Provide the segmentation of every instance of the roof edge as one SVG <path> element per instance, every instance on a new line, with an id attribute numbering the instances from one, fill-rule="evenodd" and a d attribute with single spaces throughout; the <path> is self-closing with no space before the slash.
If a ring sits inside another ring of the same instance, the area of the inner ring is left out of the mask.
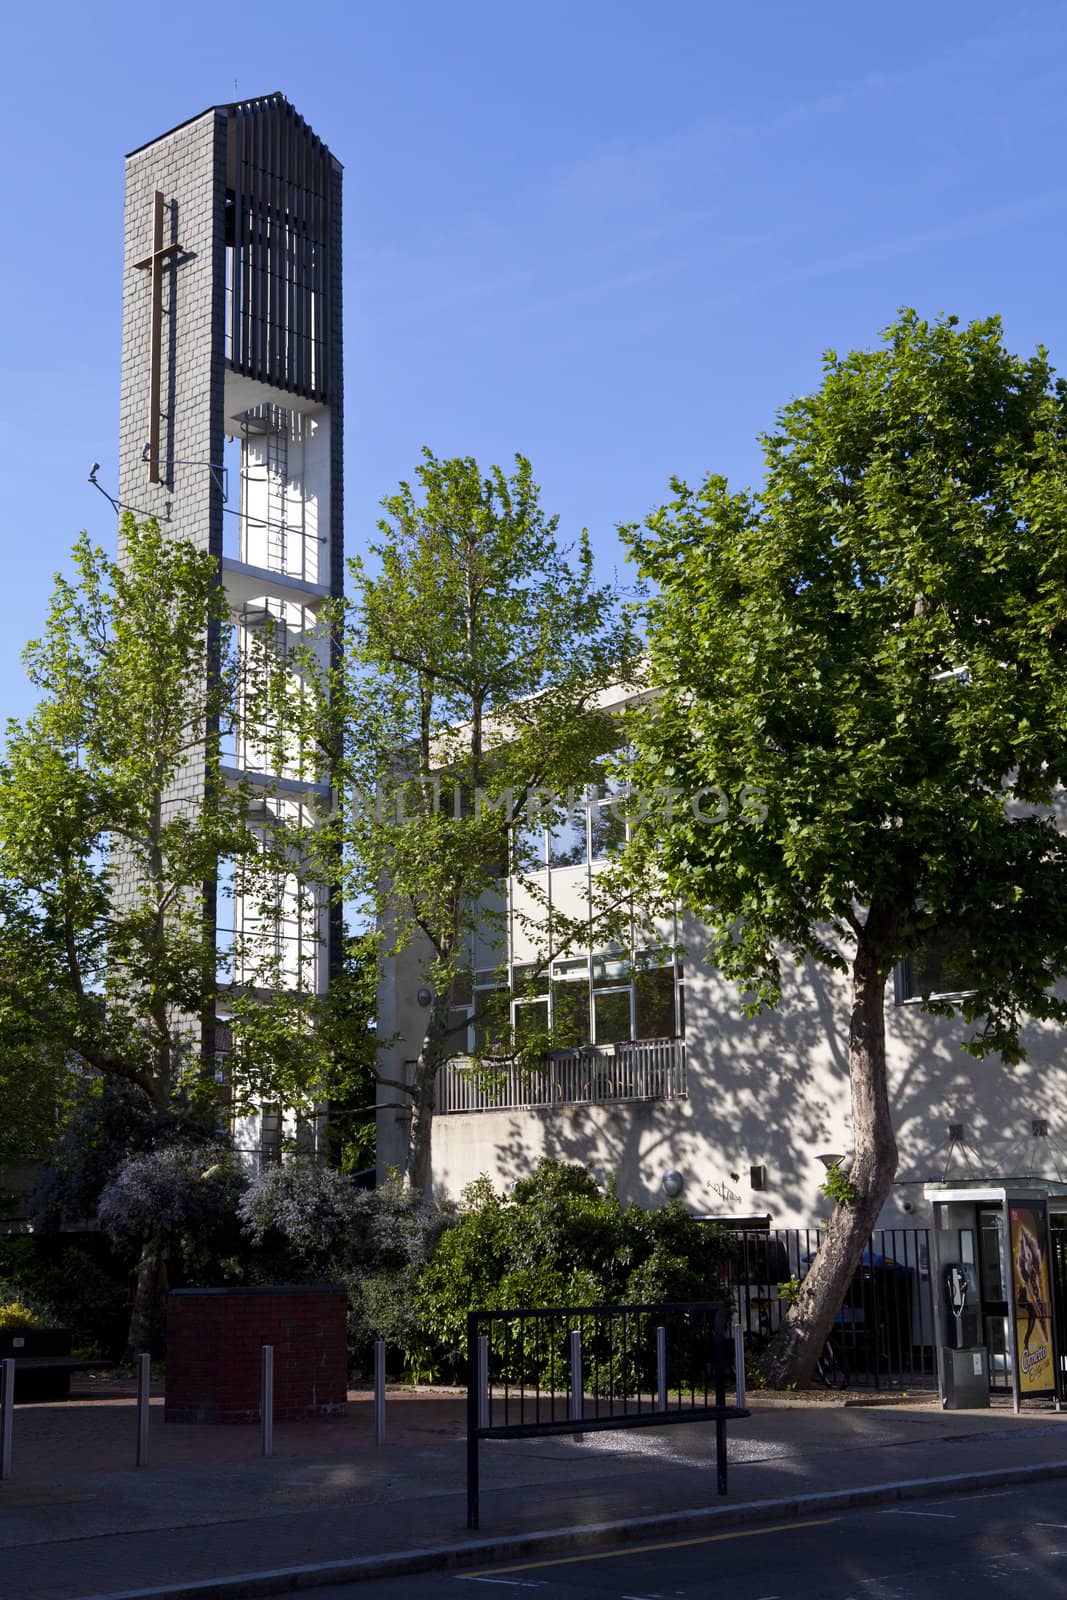
<path id="1" fill-rule="evenodd" d="M 216 104 L 207 108 L 155 136 L 127 153 L 124 159 L 128 161 L 157 143 L 172 136 L 182 129 L 206 117 L 222 113 L 231 114 L 240 107 L 273 100 L 289 105 L 296 111 L 282 91 L 275 91 L 260 96 L 244 97 L 233 102 Z M 309 125 L 305 122 L 309 132 L 318 139 Z M 332 152 L 328 152 L 332 159 L 341 166 Z M 318 141 L 323 144 L 323 148 L 329 150 L 322 140 Z"/>

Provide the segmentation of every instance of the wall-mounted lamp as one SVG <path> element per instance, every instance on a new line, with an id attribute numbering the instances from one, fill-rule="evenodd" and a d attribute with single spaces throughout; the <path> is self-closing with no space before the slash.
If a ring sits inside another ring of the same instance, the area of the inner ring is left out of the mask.
<path id="1" fill-rule="evenodd" d="M 854 1151 L 849 1151 L 843 1154 L 827 1153 L 819 1154 L 817 1158 L 828 1171 L 834 1168 L 838 1169 L 843 1175 L 847 1175 L 850 1171 L 854 1161 Z"/>
<path id="2" fill-rule="evenodd" d="M 677 1198 L 681 1193 L 684 1187 L 684 1179 L 682 1173 L 672 1168 L 664 1174 L 661 1182 L 661 1186 L 666 1196 L 671 1199 Z"/>
<path id="3" fill-rule="evenodd" d="M 750 1166 L 750 1186 L 753 1191 L 764 1191 L 767 1187 L 767 1170 L 764 1164 Z"/>
<path id="4" fill-rule="evenodd" d="M 429 1007 L 432 1003 L 434 997 L 433 992 L 430 988 L 423 986 L 417 991 L 416 998 L 418 1004 L 422 1007 Z"/>

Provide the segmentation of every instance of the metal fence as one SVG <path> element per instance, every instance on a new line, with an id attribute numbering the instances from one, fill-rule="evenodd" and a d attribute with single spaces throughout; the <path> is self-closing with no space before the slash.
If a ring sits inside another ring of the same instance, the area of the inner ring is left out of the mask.
<path id="1" fill-rule="evenodd" d="M 533 1071 L 510 1061 L 477 1067 L 461 1059 L 446 1063 L 439 1071 L 437 1085 L 437 1114 L 553 1107 L 566 1104 L 590 1104 L 684 1098 L 686 1094 L 685 1042 L 677 1038 L 623 1042 L 554 1053 Z"/>
<path id="2" fill-rule="evenodd" d="M 478 1448 L 481 1438 L 506 1439 L 706 1420 L 716 1421 L 718 1492 L 727 1493 L 726 1422 L 745 1418 L 743 1380 L 735 1363 L 729 1306 L 720 1301 L 471 1312 L 468 1317 L 468 1526 L 478 1527 L 479 1473 Z"/>
<path id="3" fill-rule="evenodd" d="M 936 1335 L 930 1229 L 876 1229 L 868 1243 L 834 1327 L 831 1343 L 846 1382 L 857 1387 L 936 1387 Z M 804 1278 L 822 1239 L 821 1229 L 809 1228 L 734 1233 L 729 1279 L 747 1348 L 757 1352 L 779 1328 L 788 1310 L 788 1280 Z"/>

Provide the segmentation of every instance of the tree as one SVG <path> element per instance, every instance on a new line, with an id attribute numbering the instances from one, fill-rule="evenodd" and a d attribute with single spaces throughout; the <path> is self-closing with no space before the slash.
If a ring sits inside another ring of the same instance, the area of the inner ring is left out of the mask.
<path id="1" fill-rule="evenodd" d="M 376 569 L 353 562 L 354 597 L 344 619 L 344 660 L 315 701 L 330 716 L 318 739 L 329 773 L 348 801 L 329 832 L 345 891 L 380 931 L 380 959 L 389 960 L 408 948 L 432 997 L 412 1080 L 379 1079 L 412 1110 L 407 1177 L 418 1193 L 427 1189 L 437 1074 L 443 1063 L 466 1049 L 448 1015 L 470 973 L 473 931 L 497 928 L 504 963 L 502 918 L 493 905 L 509 862 L 522 865 L 521 831 L 541 799 L 546 815 L 559 813 L 561 794 L 592 779 L 595 761 L 615 740 L 615 728 L 597 704 L 605 688 L 635 673 L 633 632 L 619 616 L 616 590 L 593 582 L 591 553 L 584 532 L 571 560 L 557 538 L 557 520 L 543 513 L 529 463 L 520 456 L 510 477 L 495 466 L 484 476 L 472 458 L 438 460 L 427 450 L 415 476 L 422 497 L 407 483 L 383 503 L 382 540 L 370 553 Z"/>
<path id="2" fill-rule="evenodd" d="M 231 1109 L 309 1092 L 299 1040 L 304 1021 L 291 1005 L 281 1027 L 270 1005 L 256 1006 L 253 955 L 244 951 L 245 995 L 232 996 L 216 959 L 214 890 L 220 860 L 236 862 L 243 888 L 268 900 L 272 881 L 288 864 L 284 829 L 250 831 L 263 803 L 244 786 L 223 781 L 220 743 L 241 711 L 247 720 L 280 698 L 285 671 L 262 640 L 236 653 L 215 557 L 126 516 L 121 529 L 121 560 L 113 561 L 83 535 L 74 548 L 75 583 L 58 576 L 43 636 L 26 647 L 25 661 L 40 702 L 24 723 L 10 721 L 0 775 L 0 1029 L 8 1042 L 34 1041 L 34 1058 L 133 1086 L 159 1118 L 175 1113 L 213 1125 L 223 1098 Z M 215 1079 L 214 1027 L 236 1010 L 235 1033 L 245 1028 L 257 1048 L 239 1051 L 224 1091 Z"/>
<path id="3" fill-rule="evenodd" d="M 247 1170 L 226 1144 L 184 1139 L 128 1158 L 117 1170 L 101 1194 L 98 1219 L 115 1242 L 128 1241 L 140 1246 L 140 1267 L 127 1345 L 127 1356 L 159 1346 L 164 1332 L 161 1319 L 168 1282 L 168 1259 L 180 1246 L 203 1251 L 205 1241 L 232 1228 L 235 1212 L 249 1180 Z"/>
<path id="4" fill-rule="evenodd" d="M 1028 361 L 1007 352 L 996 318 L 961 328 L 953 317 L 930 324 L 905 311 L 876 350 L 826 356 L 820 389 L 787 405 L 763 443 L 767 472 L 759 493 L 735 493 L 715 474 L 696 488 L 674 480 L 673 499 L 626 535 L 643 574 L 658 587 L 648 607 L 650 673 L 659 697 L 634 722 L 639 787 L 668 781 L 677 794 L 721 789 L 730 809 L 714 824 L 716 800 L 654 812 L 636 835 L 628 872 L 702 914 L 710 930 L 710 958 L 740 985 L 748 1013 L 777 1003 L 782 953 L 849 974 L 848 1060 L 855 1152 L 850 1175 L 832 1174 L 837 1206 L 769 1364 L 775 1382 L 807 1380 L 895 1175 L 897 1156 L 886 1074 L 884 988 L 895 963 L 941 939 L 968 974 L 968 994 L 927 1008 L 964 1018 L 968 1052 L 1019 1061 L 1024 1017 L 1065 1021 L 1067 1002 L 1051 987 L 1067 970 L 1067 845 L 1049 808 L 1067 775 L 1067 394 L 1041 350 Z"/>

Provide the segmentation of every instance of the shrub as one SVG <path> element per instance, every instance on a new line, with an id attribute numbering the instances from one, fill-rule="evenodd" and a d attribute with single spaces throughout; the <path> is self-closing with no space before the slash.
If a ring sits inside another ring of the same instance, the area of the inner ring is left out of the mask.
<path id="1" fill-rule="evenodd" d="M 0 1334 L 11 1334 L 51 1326 L 61 1325 L 59 1317 L 47 1301 L 11 1281 L 0 1280 Z"/>
<path id="2" fill-rule="evenodd" d="M 114 1358 L 121 1354 L 129 1312 L 129 1273 L 127 1260 L 117 1257 L 102 1234 L 89 1234 L 77 1245 L 65 1244 L 53 1237 L 35 1235 L 0 1239 L 0 1298 L 17 1298 L 43 1313 L 46 1325 L 63 1327 L 71 1330 L 74 1349 L 81 1355 Z"/>
<path id="3" fill-rule="evenodd" d="M 419 1273 L 457 1212 L 454 1206 L 427 1202 L 395 1180 L 371 1191 L 356 1188 L 347 1177 L 308 1158 L 296 1158 L 284 1164 L 267 1168 L 254 1179 L 239 1204 L 246 1235 L 261 1252 L 259 1270 L 301 1281 L 327 1279 L 344 1283 L 349 1293 L 349 1350 L 353 1366 L 365 1367 L 373 1340 L 379 1337 L 403 1352 L 410 1372 L 421 1370 L 424 1353 L 415 1307 Z"/>
<path id="4" fill-rule="evenodd" d="M 467 1313 L 473 1309 L 506 1309 L 724 1298 L 720 1270 L 728 1260 L 728 1246 L 720 1230 L 694 1220 L 679 1201 L 671 1201 L 652 1211 L 633 1204 L 623 1207 L 613 1190 L 603 1191 L 584 1168 L 544 1158 L 529 1178 L 517 1182 L 510 1196 L 498 1196 L 484 1176 L 465 1192 L 463 1209 L 457 1223 L 443 1235 L 434 1255 L 419 1276 L 416 1318 L 424 1349 L 432 1352 L 435 1364 L 458 1377 L 464 1368 Z M 515 1353 L 515 1370 L 536 1378 L 559 1354 L 531 1346 Z M 619 1353 L 609 1350 L 603 1359 L 615 1361 Z"/>
<path id="5" fill-rule="evenodd" d="M 283 1275 L 300 1280 L 333 1279 L 343 1277 L 360 1208 L 360 1193 L 348 1178 L 310 1158 L 297 1156 L 285 1162 L 264 1167 L 251 1181 L 240 1200 L 238 1210 L 245 1234 L 255 1246 L 265 1249 Z"/>
<path id="6" fill-rule="evenodd" d="M 80 1079 L 75 1093 L 73 1110 L 52 1151 L 32 1201 L 35 1231 L 56 1232 L 67 1222 L 80 1222 L 94 1218 L 102 1193 L 125 1161 L 160 1146 L 177 1143 L 215 1145 L 217 1137 L 180 1108 L 167 1114 L 157 1111 L 140 1088 L 114 1079 Z"/>
<path id="7" fill-rule="evenodd" d="M 181 1235 L 199 1236 L 225 1228 L 235 1214 L 248 1179 L 237 1157 L 226 1147 L 181 1142 L 126 1159 L 107 1184 L 100 1198 L 98 1213 L 102 1227 L 115 1241 L 139 1241 L 154 1235 L 176 1240 Z"/>

